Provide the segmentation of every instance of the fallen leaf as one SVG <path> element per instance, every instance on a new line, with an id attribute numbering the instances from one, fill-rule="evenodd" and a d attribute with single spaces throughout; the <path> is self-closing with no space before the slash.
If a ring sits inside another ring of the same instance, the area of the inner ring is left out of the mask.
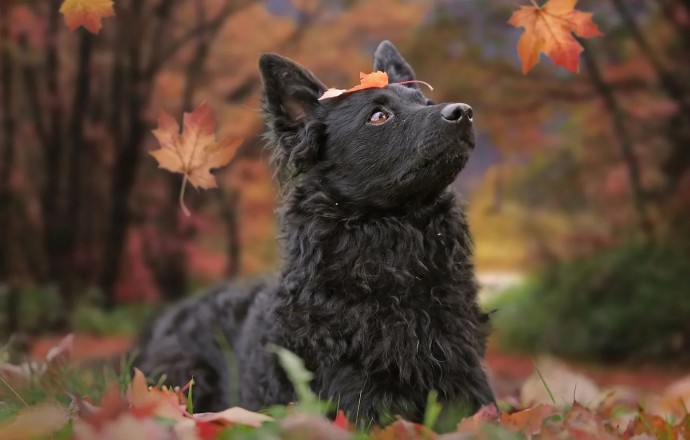
<path id="1" fill-rule="evenodd" d="M 494 422 L 498 420 L 500 416 L 500 414 L 495 404 L 482 406 L 473 416 L 465 418 L 457 425 L 456 432 L 467 433 L 471 433 L 475 434 L 479 433 L 483 425 L 489 422 Z"/>
<path id="2" fill-rule="evenodd" d="M 218 422 L 222 425 L 231 425 L 240 424 L 258 428 L 265 422 L 274 420 L 270 416 L 251 411 L 238 407 L 233 407 L 217 413 L 198 413 L 193 415 L 193 417 L 196 421 L 203 422 Z"/>
<path id="3" fill-rule="evenodd" d="M 177 121 L 163 110 L 159 119 L 159 128 L 153 131 L 162 148 L 149 152 L 158 162 L 160 167 L 170 171 L 184 174 L 184 179 L 180 197 L 180 203 L 186 215 L 190 214 L 183 202 L 184 191 L 187 180 L 196 187 L 207 189 L 217 187 L 216 178 L 210 173 L 211 169 L 219 168 L 228 164 L 235 154 L 243 139 L 227 138 L 216 142 L 215 131 L 216 125 L 208 105 L 203 104 L 190 113 L 185 113 L 183 119 L 183 131 L 181 132 Z"/>
<path id="4" fill-rule="evenodd" d="M 539 54 L 542 52 L 551 57 L 554 63 L 574 72 L 579 72 L 579 56 L 583 49 L 581 45 L 573 38 L 572 33 L 584 38 L 589 38 L 604 35 L 592 21 L 592 14 L 574 10 L 577 0 L 550 0 L 543 7 L 529 6 L 523 6 L 512 15 L 508 23 L 516 27 L 526 28 L 518 43 L 518 53 L 522 62 L 522 73 L 528 73 L 539 61 Z"/>
<path id="5" fill-rule="evenodd" d="M 351 439 L 352 435 L 347 431 L 332 425 L 328 420 L 323 417 L 304 413 L 295 413 L 281 420 L 279 423 L 281 430 L 281 434 L 280 438 L 286 440 L 344 440 Z"/>
<path id="6" fill-rule="evenodd" d="M 67 411 L 57 403 L 51 402 L 47 402 L 21 410 L 14 418 L 5 421 L 0 424 L 0 439 L 7 440 L 23 440 L 31 438 L 42 438 L 48 436 L 64 427 L 69 419 Z"/>
<path id="7" fill-rule="evenodd" d="M 339 410 L 334 421 L 333 420 L 333 425 L 343 429 L 350 430 L 351 428 L 350 424 L 343 410 Z"/>
<path id="8" fill-rule="evenodd" d="M 521 390 L 521 399 L 524 405 L 529 406 L 537 404 L 553 404 L 558 407 L 566 406 L 575 401 L 588 405 L 600 402 L 599 389 L 591 379 L 584 375 L 574 371 L 566 364 L 554 358 L 544 356 L 537 361 L 536 370 L 524 383 Z"/>
<path id="9" fill-rule="evenodd" d="M 405 440 L 428 439 L 434 439 L 437 437 L 435 433 L 425 426 L 399 419 L 385 427 L 383 430 L 378 429 L 374 429 L 373 433 L 370 437 L 371 440 Z"/>
<path id="10" fill-rule="evenodd" d="M 142 419 L 131 414 L 125 413 L 107 425 L 104 429 L 99 431 L 92 426 L 81 422 L 79 419 L 74 422 L 74 440 L 126 440 L 145 439 L 168 440 L 177 439 L 170 429 L 164 425 L 159 423 L 153 418 Z"/>
<path id="11" fill-rule="evenodd" d="M 62 364 L 68 361 L 71 357 L 73 352 L 74 346 L 74 334 L 68 334 L 55 346 L 50 349 L 46 355 L 46 359 L 47 363 L 52 364 Z"/>
<path id="12" fill-rule="evenodd" d="M 32 373 L 31 369 L 27 365 L 20 366 L 9 364 L 0 364 L 0 377 L 5 386 L 0 387 L 0 399 L 4 398 L 7 395 L 13 395 L 12 390 L 20 390 L 30 385 Z"/>
<path id="13" fill-rule="evenodd" d="M 570 410 L 563 421 L 563 426 L 565 430 L 571 434 L 572 438 L 581 439 L 615 440 L 618 437 L 609 431 L 615 430 L 611 427 L 607 427 L 603 418 L 593 411 L 583 406 L 577 402 L 574 402 Z"/>
<path id="14" fill-rule="evenodd" d="M 336 97 L 348 93 L 371 88 L 384 88 L 389 84 L 387 72 L 378 71 L 368 74 L 360 73 L 360 84 L 348 89 L 338 89 L 332 88 L 327 90 L 319 99 L 320 100 Z"/>
<path id="15" fill-rule="evenodd" d="M 97 432 L 101 430 L 107 425 L 115 420 L 128 411 L 130 406 L 125 399 L 117 385 L 112 385 L 106 391 L 99 405 L 95 405 L 86 399 L 76 398 L 76 406 L 78 413 L 80 422 L 85 425 L 89 425 L 89 427 Z"/>
<path id="16" fill-rule="evenodd" d="M 510 414 L 505 413 L 501 414 L 500 421 L 503 427 L 511 431 L 524 433 L 531 436 L 539 433 L 545 420 L 553 415 L 558 414 L 558 410 L 554 406 L 542 404 L 531 408 Z"/>
<path id="17" fill-rule="evenodd" d="M 94 34 L 98 34 L 102 26 L 102 18 L 114 16 L 113 0 L 65 0 L 61 6 L 60 11 L 64 16 L 65 23 L 71 31 L 75 31 L 78 27 L 82 26 Z"/>
<path id="18" fill-rule="evenodd" d="M 164 389 L 158 389 L 148 386 L 144 375 L 140 370 L 135 369 L 134 376 L 126 394 L 127 399 L 132 408 L 131 411 L 135 414 L 143 416 L 151 414 L 161 418 L 173 420 L 184 420 L 187 416 L 185 406 L 179 399 L 179 395 L 172 390 Z"/>

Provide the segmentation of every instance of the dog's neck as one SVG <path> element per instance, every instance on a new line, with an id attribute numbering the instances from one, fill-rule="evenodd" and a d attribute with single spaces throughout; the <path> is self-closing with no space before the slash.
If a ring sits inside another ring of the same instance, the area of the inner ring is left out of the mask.
<path id="1" fill-rule="evenodd" d="M 315 370 L 320 365 L 339 365 L 343 362 L 353 362 L 357 369 L 395 375 L 403 383 L 415 383 L 425 393 L 433 389 L 445 370 L 457 368 L 457 362 L 467 362 L 466 352 L 484 353 L 484 338 L 468 337 L 468 328 L 482 335 L 486 333 L 488 317 L 479 310 L 476 301 L 477 288 L 471 258 L 471 241 L 466 220 L 450 191 L 442 193 L 434 203 L 409 215 L 378 215 L 367 217 L 346 212 L 323 192 L 306 186 L 291 189 L 279 211 L 282 228 L 282 245 L 285 258 L 280 286 L 272 303 L 283 335 L 280 343 L 302 356 L 308 368 Z M 316 380 L 328 383 L 330 378 L 317 376 Z M 420 362 L 409 362 L 413 358 L 424 359 Z"/>
<path id="2" fill-rule="evenodd" d="M 297 184 L 286 196 L 284 203 L 279 210 L 281 229 L 281 245 L 285 258 L 282 275 L 289 294 L 307 296 L 317 287 L 321 293 L 354 299 L 376 298 L 381 296 L 408 297 L 427 297 L 434 292 L 462 287 L 473 299 L 476 291 L 471 254 L 472 244 L 465 216 L 459 208 L 451 191 L 445 191 L 430 203 L 407 212 L 391 214 L 381 213 L 369 214 L 357 213 L 330 198 L 326 192 L 305 184 Z"/>

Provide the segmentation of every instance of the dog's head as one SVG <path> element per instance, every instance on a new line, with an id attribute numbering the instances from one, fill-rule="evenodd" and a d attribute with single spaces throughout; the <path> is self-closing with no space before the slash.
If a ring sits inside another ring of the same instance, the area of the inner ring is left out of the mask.
<path id="1" fill-rule="evenodd" d="M 374 70 L 386 71 L 390 85 L 383 88 L 366 89 L 332 98 L 318 100 L 327 88 L 307 69 L 288 59 L 275 54 L 261 55 L 260 66 L 264 86 L 262 109 L 268 128 L 268 136 L 272 145 L 274 162 L 279 176 L 290 178 L 301 175 L 318 183 L 334 200 L 366 209 L 393 209 L 425 202 L 435 198 L 450 184 L 465 165 L 474 146 L 472 110 L 467 104 L 453 103 L 435 104 L 427 99 L 415 83 L 400 85 L 394 83 L 414 80 L 414 71 L 389 41 L 383 41 L 374 55 Z"/>

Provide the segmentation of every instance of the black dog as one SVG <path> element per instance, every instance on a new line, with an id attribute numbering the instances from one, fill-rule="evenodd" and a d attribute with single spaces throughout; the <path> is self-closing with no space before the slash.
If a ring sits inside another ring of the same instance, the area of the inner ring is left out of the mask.
<path id="1" fill-rule="evenodd" d="M 202 298 L 189 300 L 160 317 L 141 339 L 139 366 L 147 373 L 165 373 L 170 383 L 180 385 L 195 377 L 194 402 L 196 409 L 219 410 L 229 405 L 230 375 L 216 336 L 221 331 L 233 347 L 239 371 L 240 406 L 254 410 L 295 400 L 295 391 L 266 345 L 272 343 L 295 352 L 316 375 L 311 387 L 321 398 L 330 399 L 353 418 L 357 415 L 361 422 L 378 421 L 383 415 L 398 414 L 412 421 L 422 420 L 429 392 L 436 389 L 441 401 L 473 410 L 494 400 L 480 361 L 485 349 L 488 320 L 475 303 L 477 290 L 471 257 L 472 245 L 466 220 L 448 187 L 465 165 L 474 145 L 471 108 L 464 104 L 434 104 L 424 96 L 415 83 L 392 84 L 415 79 L 413 71 L 391 43 L 384 40 L 375 53 L 374 69 L 388 72 L 391 84 L 384 88 L 367 89 L 319 101 L 326 88 L 309 70 L 276 54 L 264 54 L 259 62 L 264 85 L 263 108 L 275 169 L 281 184 L 281 203 L 278 211 L 284 260 L 280 276 L 243 285 L 231 284 Z"/>

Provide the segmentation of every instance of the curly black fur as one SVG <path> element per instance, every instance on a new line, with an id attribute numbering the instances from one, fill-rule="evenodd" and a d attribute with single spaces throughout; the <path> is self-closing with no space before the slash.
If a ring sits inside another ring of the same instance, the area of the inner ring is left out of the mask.
<path id="1" fill-rule="evenodd" d="M 481 364 L 488 328 L 487 316 L 478 309 L 472 259 L 472 245 L 466 220 L 448 187 L 465 164 L 474 144 L 471 116 L 463 106 L 431 103 L 414 84 L 367 90 L 319 101 L 326 88 L 311 72 L 287 59 L 271 53 L 261 56 L 260 67 L 264 83 L 263 112 L 267 125 L 274 166 L 282 189 L 279 210 L 280 242 L 284 257 L 281 273 L 273 280 L 224 287 L 206 297 L 181 304 L 162 316 L 141 339 L 138 365 L 148 372 L 165 372 L 170 382 L 180 385 L 195 375 L 194 407 L 215 411 L 228 405 L 230 377 L 215 334 L 220 330 L 234 349 L 239 371 L 240 405 L 253 410 L 294 400 L 294 390 L 266 344 L 273 343 L 299 354 L 316 377 L 311 386 L 318 395 L 338 403 L 338 407 L 366 422 L 394 413 L 419 422 L 423 417 L 429 391 L 437 390 L 441 401 L 476 408 L 494 400 Z M 383 42 L 375 54 L 375 68 L 388 71 L 391 83 L 413 80 L 413 71 L 390 42 Z M 369 118 L 379 110 L 389 116 L 384 124 L 373 125 Z"/>

